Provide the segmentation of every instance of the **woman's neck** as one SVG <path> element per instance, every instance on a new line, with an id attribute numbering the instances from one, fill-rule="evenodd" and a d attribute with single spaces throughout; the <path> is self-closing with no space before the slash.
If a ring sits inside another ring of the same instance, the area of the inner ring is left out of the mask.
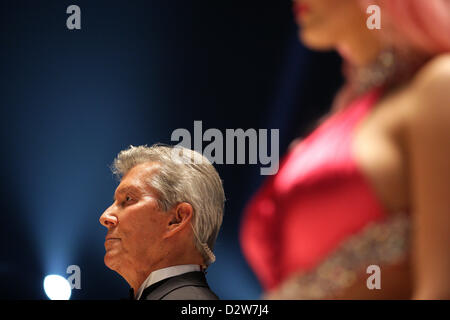
<path id="1" fill-rule="evenodd" d="M 339 44 L 336 49 L 341 56 L 346 62 L 355 67 L 363 67 L 369 65 L 374 62 L 383 48 L 381 41 L 372 33 L 377 31 L 371 31 L 367 30 L 368 32 L 354 33 L 350 36 L 350 35 Z"/>

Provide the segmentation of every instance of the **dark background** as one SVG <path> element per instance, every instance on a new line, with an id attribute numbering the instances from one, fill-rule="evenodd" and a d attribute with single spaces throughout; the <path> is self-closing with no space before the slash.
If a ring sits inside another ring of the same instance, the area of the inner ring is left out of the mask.
<path id="1" fill-rule="evenodd" d="M 103 265 L 105 228 L 98 223 L 99 216 L 111 202 L 117 183 L 108 168 L 117 153 L 130 145 L 169 143 L 172 130 L 184 127 L 193 133 L 194 119 L 203 121 L 203 129 L 280 128 L 280 154 L 284 153 L 291 140 L 308 132 L 316 119 L 329 108 L 332 96 L 341 83 L 339 59 L 335 53 L 318 53 L 307 50 L 299 43 L 290 0 L 258 1 L 251 0 L 205 1 L 174 0 L 145 1 L 61 0 L 47 1 L 1 0 L 0 130 L 1 145 L 0 168 L 0 299 L 47 299 L 42 286 L 44 275 L 55 273 L 66 276 L 66 267 L 75 263 L 81 267 L 81 290 L 73 290 L 71 299 L 116 299 L 126 297 L 129 289 L 126 281 Z M 261 288 L 242 255 L 239 243 L 239 228 L 245 204 L 263 180 L 259 165 L 215 165 L 224 183 L 227 200 L 223 225 L 216 244 L 217 262 L 210 267 L 207 276 L 211 288 L 223 299 L 259 299 Z M 68 30 L 66 8 L 74 3 L 81 8 L 81 30 Z"/>

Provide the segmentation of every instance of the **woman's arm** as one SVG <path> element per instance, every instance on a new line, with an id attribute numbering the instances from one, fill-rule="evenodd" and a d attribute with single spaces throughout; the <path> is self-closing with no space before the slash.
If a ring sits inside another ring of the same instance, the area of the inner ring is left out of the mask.
<path id="1" fill-rule="evenodd" d="M 412 86 L 410 116 L 408 123 L 407 135 L 410 170 L 410 183 L 412 195 L 412 217 L 413 221 L 412 242 L 413 271 L 414 275 L 413 299 L 450 299 L 450 53 L 435 58 L 426 65 L 417 75 Z"/>

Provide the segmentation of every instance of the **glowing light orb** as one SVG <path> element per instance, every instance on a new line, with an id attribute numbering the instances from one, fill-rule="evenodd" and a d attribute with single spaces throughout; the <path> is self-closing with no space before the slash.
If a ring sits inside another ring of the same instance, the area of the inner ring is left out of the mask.
<path id="1" fill-rule="evenodd" d="M 64 277 L 57 275 L 49 275 L 44 278 L 44 290 L 46 294 L 50 300 L 69 300 L 71 295 L 71 287 L 68 281 Z"/>

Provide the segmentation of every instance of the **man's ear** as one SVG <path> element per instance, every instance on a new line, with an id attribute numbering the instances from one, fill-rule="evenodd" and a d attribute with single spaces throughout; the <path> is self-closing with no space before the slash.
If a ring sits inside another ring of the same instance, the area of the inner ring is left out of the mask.
<path id="1" fill-rule="evenodd" d="M 164 236 L 165 239 L 170 237 L 180 231 L 189 226 L 190 223 L 193 216 L 193 210 L 192 205 L 186 202 L 183 202 L 177 205 L 176 205 L 174 209 L 170 211 L 169 215 L 170 215 L 167 226 L 167 230 Z"/>

